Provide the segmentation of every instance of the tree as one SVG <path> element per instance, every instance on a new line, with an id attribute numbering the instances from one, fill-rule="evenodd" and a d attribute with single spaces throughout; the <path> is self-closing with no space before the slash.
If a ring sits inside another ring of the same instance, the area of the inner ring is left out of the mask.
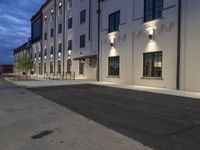
<path id="1" fill-rule="evenodd" d="M 25 55 L 20 55 L 16 57 L 15 63 L 16 67 L 19 72 L 25 72 L 26 74 L 26 79 L 28 79 L 28 73 L 33 67 L 33 63 L 30 58 Z"/>

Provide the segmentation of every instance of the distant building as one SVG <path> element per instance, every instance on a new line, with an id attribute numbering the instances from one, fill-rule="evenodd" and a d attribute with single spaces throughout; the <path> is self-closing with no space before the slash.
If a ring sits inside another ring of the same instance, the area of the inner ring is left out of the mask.
<path id="1" fill-rule="evenodd" d="M 14 49 L 14 55 L 13 53 L 14 57 L 13 70 L 14 73 L 17 73 L 18 71 L 16 67 L 16 58 L 19 56 L 25 56 L 26 54 L 26 56 L 31 58 L 32 60 L 33 55 L 32 57 L 31 48 L 31 40 L 29 37 L 28 42 L 25 43 L 18 47 L 19 48 Z"/>
<path id="2" fill-rule="evenodd" d="M 13 73 L 13 65 L 4 64 L 0 64 L 0 73 Z"/>

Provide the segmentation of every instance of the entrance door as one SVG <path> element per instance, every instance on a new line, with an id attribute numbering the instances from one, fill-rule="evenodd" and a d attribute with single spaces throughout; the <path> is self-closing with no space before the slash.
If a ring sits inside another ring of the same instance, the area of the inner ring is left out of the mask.
<path id="1" fill-rule="evenodd" d="M 67 62 L 67 73 L 71 73 L 71 66 L 72 64 L 71 59 L 68 59 Z"/>

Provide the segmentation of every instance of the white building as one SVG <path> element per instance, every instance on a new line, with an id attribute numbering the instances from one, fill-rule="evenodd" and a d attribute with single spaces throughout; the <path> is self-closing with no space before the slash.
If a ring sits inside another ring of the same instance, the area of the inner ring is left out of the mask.
<path id="1" fill-rule="evenodd" d="M 42 6 L 41 10 L 43 15 L 43 25 L 42 29 L 43 35 L 42 41 L 43 53 L 43 74 L 45 77 L 56 78 L 64 78 L 72 76 L 75 76 L 76 79 L 96 79 L 96 72 L 97 64 L 96 66 L 97 52 L 97 30 L 96 26 L 97 22 L 97 13 L 95 12 L 97 8 L 97 1 L 87 0 L 49 0 Z"/>
<path id="2" fill-rule="evenodd" d="M 200 21 L 199 15 L 200 2 L 193 0 L 192 1 L 180 0 L 122 0 L 105 0 L 101 2 L 101 37 L 100 44 L 101 42 L 100 57 L 100 80 L 104 81 L 124 84 L 148 86 L 160 87 L 164 88 L 200 91 L 200 58 L 200 47 L 199 43 L 200 35 L 200 30 L 198 30 L 198 24 Z"/>

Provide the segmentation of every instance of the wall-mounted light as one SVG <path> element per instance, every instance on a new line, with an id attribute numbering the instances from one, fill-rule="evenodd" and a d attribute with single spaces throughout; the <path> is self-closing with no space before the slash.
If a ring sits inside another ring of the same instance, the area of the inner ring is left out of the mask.
<path id="1" fill-rule="evenodd" d="M 110 47 L 113 48 L 114 48 L 114 43 L 110 43 Z"/>
<path id="2" fill-rule="evenodd" d="M 52 10 L 51 8 L 51 14 L 55 13 L 54 12 L 53 8 Z"/>
<path id="3" fill-rule="evenodd" d="M 149 34 L 149 39 L 152 40 L 153 38 L 153 36 L 155 32 L 155 28 L 151 26 L 147 28 L 148 36 Z"/>
<path id="4" fill-rule="evenodd" d="M 68 55 L 68 59 L 70 59 L 70 55 Z"/>
<path id="5" fill-rule="evenodd" d="M 60 0 L 59 5 L 60 8 L 62 6 L 62 2 Z"/>
<path id="6" fill-rule="evenodd" d="M 72 50 L 68 50 L 68 54 L 71 55 Z"/>
<path id="7" fill-rule="evenodd" d="M 44 57 L 45 61 L 46 59 L 46 54 Z"/>
<path id="8" fill-rule="evenodd" d="M 47 15 L 46 14 L 44 18 L 45 18 L 46 21 L 47 19 Z"/>
<path id="9" fill-rule="evenodd" d="M 83 56 L 82 52 L 80 53 L 81 57 Z"/>
<path id="10" fill-rule="evenodd" d="M 53 58 L 53 54 L 51 54 L 51 58 Z"/>
<path id="11" fill-rule="evenodd" d="M 58 56 L 61 57 L 61 52 L 60 53 L 59 51 Z"/>

